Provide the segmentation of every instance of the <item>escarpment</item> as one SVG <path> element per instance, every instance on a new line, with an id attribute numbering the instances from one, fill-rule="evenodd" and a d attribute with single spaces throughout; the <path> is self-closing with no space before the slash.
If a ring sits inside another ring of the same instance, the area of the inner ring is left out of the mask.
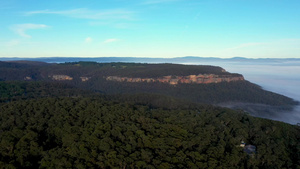
<path id="1" fill-rule="evenodd" d="M 130 77 L 110 76 L 105 77 L 105 79 L 109 81 L 128 82 L 149 82 L 147 83 L 154 82 L 167 83 L 171 85 L 175 85 L 181 83 L 185 83 L 190 84 L 188 83 L 204 84 L 215 83 L 226 82 L 239 81 L 243 81 L 244 77 L 241 75 L 225 75 L 205 74 L 197 74 L 199 75 L 179 76 L 174 76 L 170 75 L 157 78 L 142 78 L 136 77 L 134 78 Z"/>
<path id="2" fill-rule="evenodd" d="M 66 88 L 65 84 L 72 87 L 65 96 L 77 96 L 82 94 L 70 94 L 74 88 L 90 91 L 102 94 L 114 95 L 133 94 L 155 94 L 168 96 L 197 103 L 213 104 L 228 103 L 251 103 L 251 105 L 248 111 L 254 110 L 252 104 L 265 104 L 273 106 L 281 106 L 280 109 L 291 110 L 298 102 L 284 96 L 264 90 L 259 86 L 245 80 L 242 75 L 228 72 L 222 68 L 217 66 L 197 65 L 163 64 L 125 63 L 105 63 L 83 62 L 78 62 L 55 64 L 46 63 L 0 62 L 0 82 L 4 83 L 14 81 L 20 83 L 21 87 L 14 87 L 14 85 L 7 85 L 14 89 L 19 90 L 20 98 L 27 96 L 28 91 L 24 90 L 24 85 L 32 85 L 36 83 L 49 84 L 48 87 L 39 87 L 45 89 L 52 87 L 51 93 L 42 96 L 52 96 L 52 93 L 60 93 L 59 87 Z M 8 96 L 15 91 L 6 94 Z M 6 91 L 5 86 L 2 90 Z"/>

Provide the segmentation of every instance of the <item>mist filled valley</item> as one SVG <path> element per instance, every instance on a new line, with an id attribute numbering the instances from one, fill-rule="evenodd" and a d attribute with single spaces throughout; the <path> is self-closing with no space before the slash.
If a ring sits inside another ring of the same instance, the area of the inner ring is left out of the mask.
<path id="1" fill-rule="evenodd" d="M 222 67 L 230 72 L 240 73 L 240 74 L 244 75 L 245 79 L 259 85 L 264 89 L 290 97 L 300 102 L 300 65 L 300 60 L 292 61 L 283 59 L 274 61 L 257 61 L 253 60 L 227 61 L 217 61 L 213 62 L 209 61 L 205 61 L 197 63 L 190 63 L 186 62 L 185 64 L 204 64 L 221 66 Z M 293 111 L 279 111 L 271 115 L 262 115 L 260 111 L 256 111 L 255 116 L 267 118 L 285 122 L 295 124 L 300 122 L 300 106 L 296 106 Z M 236 103 L 225 105 L 224 103 L 223 106 L 234 107 L 245 107 L 245 105 Z M 260 105 L 258 110 L 264 110 L 263 105 Z M 254 106 L 249 105 L 250 109 Z"/>

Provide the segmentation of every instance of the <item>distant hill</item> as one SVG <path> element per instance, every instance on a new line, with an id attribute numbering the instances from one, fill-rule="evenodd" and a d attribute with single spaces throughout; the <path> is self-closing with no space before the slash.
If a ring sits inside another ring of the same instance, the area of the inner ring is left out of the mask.
<path id="1" fill-rule="evenodd" d="M 123 62 L 146 63 L 186 63 L 199 62 L 197 63 L 206 62 L 212 62 L 210 61 L 219 62 L 238 62 L 242 64 L 246 62 L 249 63 L 254 63 L 275 64 L 280 63 L 291 64 L 295 64 L 295 61 L 298 65 L 300 62 L 300 58 L 259 58 L 257 59 L 241 57 L 225 58 L 209 57 L 187 56 L 186 57 L 164 58 L 154 58 L 132 57 L 92 57 L 94 58 L 88 57 L 52 57 L 30 58 L 0 58 L 0 61 L 16 61 L 20 60 L 35 61 L 51 63 L 61 63 L 70 62 L 89 61 L 105 63 L 114 62 Z"/>
<path id="2" fill-rule="evenodd" d="M 213 104 L 218 105 L 224 103 L 234 103 L 265 104 L 280 110 L 290 110 L 299 103 L 287 97 L 271 92 L 263 90 L 261 87 L 244 80 L 242 75 L 234 73 L 229 73 L 220 67 L 212 66 L 181 65 L 179 64 L 153 64 L 131 63 L 108 63 L 86 62 L 71 62 L 59 64 L 51 64 L 36 62 L 20 62 L 9 62 L 0 62 L 0 80 L 5 81 L 29 81 L 52 82 L 62 83 L 82 89 L 87 90 L 94 91 L 105 94 L 136 94 L 140 93 L 159 94 L 173 97 L 197 103 Z M 244 109 L 251 112 L 252 109 Z"/>

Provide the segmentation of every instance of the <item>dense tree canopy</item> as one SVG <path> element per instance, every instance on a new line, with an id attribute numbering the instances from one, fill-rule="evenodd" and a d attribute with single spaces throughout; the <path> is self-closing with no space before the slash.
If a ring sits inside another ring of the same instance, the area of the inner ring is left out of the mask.
<path id="1" fill-rule="evenodd" d="M 227 109 L 203 105 L 198 108 L 188 109 L 171 109 L 151 108 L 147 106 L 107 101 L 102 98 L 46 98 L 13 102 L 5 104 L 0 107 L 0 167 L 5 168 L 129 168 L 266 168 L 293 168 L 300 167 L 300 146 L 299 141 L 300 133 L 299 128 L 288 124 L 252 117 L 242 112 L 237 112 Z M 252 155 L 245 153 L 239 145 L 242 140 L 257 147 L 257 153 Z"/>
<path id="2" fill-rule="evenodd" d="M 160 76 L 174 72 L 180 75 L 192 74 L 201 71 L 227 74 L 221 68 L 210 66 L 191 66 L 164 64 L 166 66 L 128 63 L 102 63 L 84 62 L 60 64 L 50 64 L 31 62 L 24 62 L 6 63 L 0 62 L 0 168 L 132 168 L 259 168 L 300 168 L 300 128 L 289 124 L 253 117 L 244 111 L 217 107 L 208 104 L 215 104 L 226 101 L 236 101 L 267 104 L 272 106 L 279 105 L 288 108 L 298 103 L 291 99 L 271 92 L 265 91 L 258 86 L 246 81 L 226 83 L 198 85 L 192 84 L 179 84 L 175 86 L 161 83 L 123 83 L 106 81 L 103 77 L 109 75 Z M 73 81 L 54 81 L 50 76 L 54 74 L 66 74 L 73 77 Z M 248 153 L 239 145 L 243 141 L 248 145 L 255 145 L 255 151 Z M 87 81 L 82 81 L 80 76 L 94 77 Z"/>
<path id="3" fill-rule="evenodd" d="M 42 82 L 21 82 L 15 81 L 13 82 L 0 82 L 0 103 L 2 102 L 6 102 L 19 100 L 23 100 L 35 98 L 54 97 L 74 97 L 85 96 L 96 95 L 95 93 L 91 92 L 91 91 L 78 89 L 72 86 L 62 83 L 56 83 L 52 82 L 48 83 Z"/>

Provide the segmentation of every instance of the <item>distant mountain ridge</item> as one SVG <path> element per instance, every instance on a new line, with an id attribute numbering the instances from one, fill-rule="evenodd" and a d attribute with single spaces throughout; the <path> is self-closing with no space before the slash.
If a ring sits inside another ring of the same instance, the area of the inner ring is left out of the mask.
<path id="1" fill-rule="evenodd" d="M 182 63 L 197 62 L 206 61 L 229 62 L 249 62 L 273 64 L 280 63 L 296 64 L 293 62 L 296 62 L 300 64 L 300 58 L 250 58 L 240 57 L 226 58 L 208 57 L 186 56 L 186 57 L 164 58 L 156 58 L 134 57 L 51 57 L 29 58 L 6 58 L 4 57 L 0 58 L 0 61 L 17 61 L 21 60 L 28 61 L 35 61 L 51 63 L 62 63 L 69 62 L 90 61 L 103 63 L 114 62 L 123 62 L 146 63 Z"/>

